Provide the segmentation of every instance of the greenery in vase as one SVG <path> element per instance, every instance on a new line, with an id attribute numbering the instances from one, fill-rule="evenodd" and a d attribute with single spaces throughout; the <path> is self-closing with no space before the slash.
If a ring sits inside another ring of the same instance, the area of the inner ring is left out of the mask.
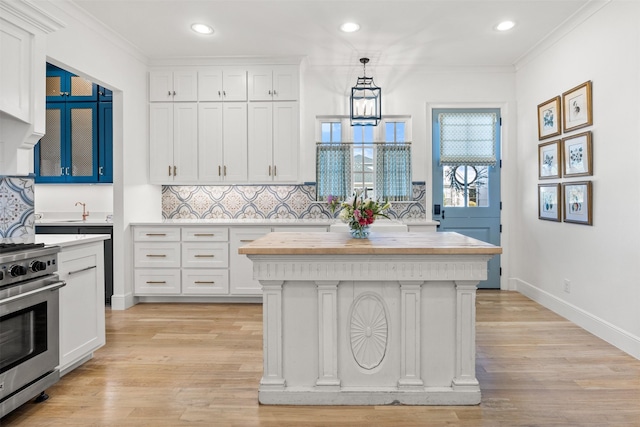
<path id="1" fill-rule="evenodd" d="M 342 208 L 340 212 L 339 217 L 342 221 L 348 224 L 351 229 L 361 229 L 372 224 L 379 217 L 390 218 L 382 212 L 392 207 L 389 201 L 382 203 L 366 197 L 361 190 L 356 190 L 352 198 L 347 200 L 341 204 Z"/>

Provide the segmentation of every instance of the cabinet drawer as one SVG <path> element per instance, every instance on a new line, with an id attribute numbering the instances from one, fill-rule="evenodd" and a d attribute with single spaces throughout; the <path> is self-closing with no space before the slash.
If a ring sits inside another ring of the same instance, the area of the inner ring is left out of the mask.
<path id="1" fill-rule="evenodd" d="M 180 243 L 176 242 L 168 242 L 166 243 L 134 243 L 134 260 L 136 268 L 180 268 Z"/>
<path id="2" fill-rule="evenodd" d="M 179 227 L 135 227 L 133 233 L 134 231 L 134 241 L 148 241 L 146 242 L 155 241 L 180 241 L 181 236 Z"/>
<path id="3" fill-rule="evenodd" d="M 182 268 L 189 268 L 198 267 L 201 268 L 228 268 L 228 243 L 223 243 L 213 242 L 211 243 L 182 243 Z"/>
<path id="4" fill-rule="evenodd" d="M 229 286 L 229 277 L 228 270 L 194 269 L 182 269 L 182 294 L 195 295 L 213 295 L 228 294 Z"/>
<path id="5" fill-rule="evenodd" d="M 228 241 L 228 228 L 220 228 L 198 227 L 189 228 L 183 227 L 182 230 L 182 241 L 187 242 L 224 242 Z"/>
<path id="6" fill-rule="evenodd" d="M 180 269 L 166 269 L 162 270 L 148 269 L 136 269 L 134 275 L 134 293 L 137 295 L 180 294 Z"/>

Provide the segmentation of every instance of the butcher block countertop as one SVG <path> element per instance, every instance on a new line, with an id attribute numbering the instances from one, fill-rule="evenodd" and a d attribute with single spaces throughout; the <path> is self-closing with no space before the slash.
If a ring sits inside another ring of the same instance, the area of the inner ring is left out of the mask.
<path id="1" fill-rule="evenodd" d="M 502 248 L 453 232 L 401 232 L 371 233 L 367 239 L 354 239 L 346 232 L 272 232 L 239 248 L 238 253 L 249 255 L 422 255 L 494 255 L 502 253 Z"/>

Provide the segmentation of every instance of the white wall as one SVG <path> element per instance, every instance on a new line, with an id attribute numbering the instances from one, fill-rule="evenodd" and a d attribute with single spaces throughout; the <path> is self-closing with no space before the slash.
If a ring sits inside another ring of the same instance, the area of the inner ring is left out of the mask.
<path id="1" fill-rule="evenodd" d="M 637 101 L 640 89 L 639 55 L 640 3 L 613 1 L 601 9 L 582 24 L 517 70 L 518 123 L 517 178 L 518 209 L 513 212 L 512 222 L 517 228 L 510 242 L 513 253 L 510 269 L 513 285 L 523 292 L 640 359 L 640 279 L 636 271 L 640 260 L 638 245 L 640 237 L 640 191 L 638 187 L 637 163 L 640 159 L 639 128 L 640 105 Z M 592 177 L 567 179 L 561 182 L 589 179 L 593 181 L 593 226 L 550 222 L 537 219 L 537 124 L 537 105 L 588 80 L 593 82 L 593 126 L 570 132 L 574 134 L 589 130 L 593 132 L 594 173 Z M 571 280 L 570 294 L 563 291 L 564 279 Z"/>
<path id="2" fill-rule="evenodd" d="M 82 211 L 82 206 L 74 206 L 78 202 L 86 203 L 86 209 L 90 214 L 90 220 L 104 220 L 106 214 L 113 213 L 113 185 L 109 184 L 92 185 L 86 184 L 75 184 L 71 185 L 59 184 L 36 184 L 34 187 L 35 212 L 44 214 L 44 218 L 80 218 Z"/>
<path id="3" fill-rule="evenodd" d="M 132 221 L 161 220 L 160 187 L 147 184 L 148 174 L 147 66 L 143 58 L 124 41 L 114 38 L 97 23 L 66 1 L 38 0 L 36 4 L 64 22 L 66 27 L 49 35 L 47 39 L 47 56 L 49 61 L 113 90 L 114 130 L 113 152 L 114 156 L 113 210 L 114 216 L 114 294 L 112 308 L 122 309 L 133 304 L 132 289 L 132 261 L 129 225 Z M 74 187 L 69 185 L 68 190 L 89 201 L 91 186 Z"/>

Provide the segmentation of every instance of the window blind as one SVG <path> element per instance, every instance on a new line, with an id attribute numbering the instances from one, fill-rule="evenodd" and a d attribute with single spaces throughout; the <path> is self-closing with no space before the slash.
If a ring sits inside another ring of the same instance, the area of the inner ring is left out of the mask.
<path id="1" fill-rule="evenodd" d="M 441 112 L 438 117 L 440 129 L 440 165 L 474 165 L 495 166 L 497 162 L 496 151 L 497 114 L 486 112 Z"/>

